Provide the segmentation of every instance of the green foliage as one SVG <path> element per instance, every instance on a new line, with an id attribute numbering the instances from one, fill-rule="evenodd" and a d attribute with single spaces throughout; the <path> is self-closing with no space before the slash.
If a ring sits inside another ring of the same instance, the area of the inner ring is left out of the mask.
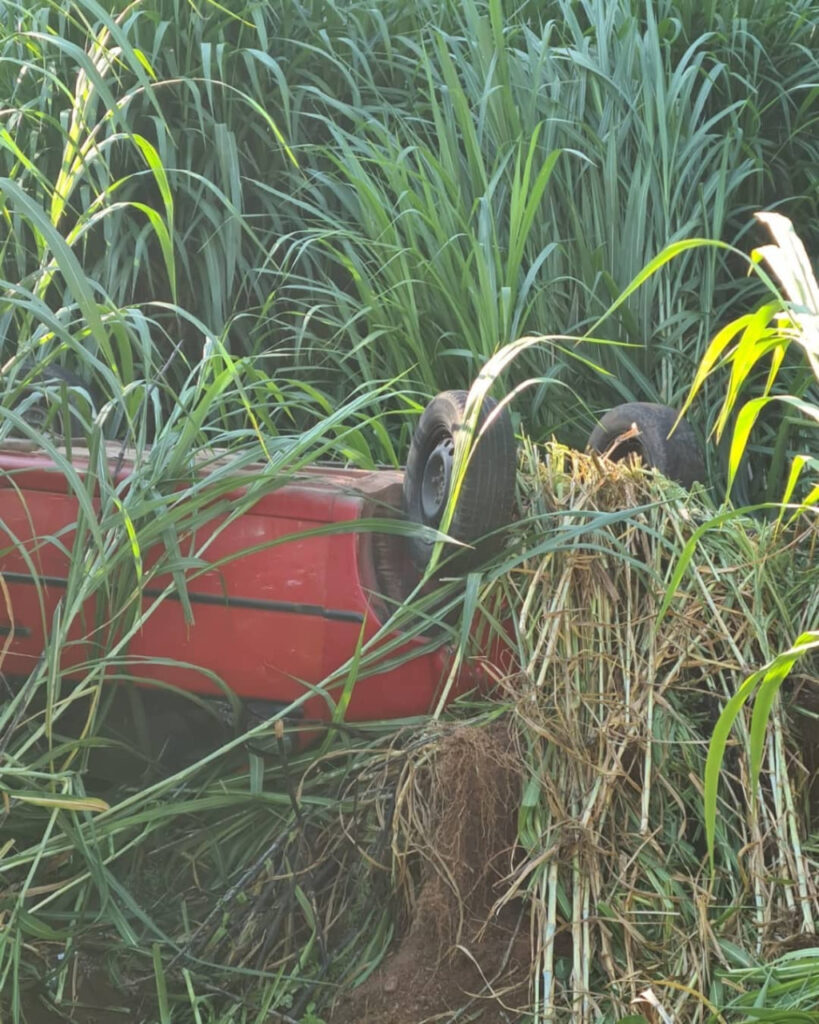
<path id="1" fill-rule="evenodd" d="M 89 769 L 113 702 L 108 676 L 134 675 L 127 642 L 162 602 L 145 611 L 132 596 L 160 571 L 179 601 L 207 555 L 180 542 L 218 515 L 239 516 L 257 495 L 325 456 L 364 466 L 403 461 L 412 413 L 438 389 L 468 386 L 488 362 L 473 399 L 499 375 L 531 432 L 581 443 L 594 413 L 626 398 L 680 402 L 704 355 L 714 363 L 730 344 L 736 373 L 765 390 L 738 422 L 766 476 L 748 481 L 737 444 L 711 460 L 748 499 L 803 495 L 787 460 L 796 451 L 812 469 L 804 422 L 816 401 L 810 363 L 781 339 L 801 341 L 800 310 L 790 304 L 788 334 L 770 332 L 769 314 L 786 310 L 779 300 L 731 334 L 716 333 L 764 294 L 759 275 L 738 286 L 732 244 L 745 243 L 750 210 L 777 204 L 799 224 L 817 225 L 819 73 L 816 0 L 611 0 L 417 0 L 245 0 L 243 5 L 202 1 L 0 0 L 0 350 L 3 366 L 0 438 L 23 433 L 52 455 L 81 504 L 71 571 L 48 648 L 26 685 L 0 707 L 5 796 L 0 986 L 16 1022 L 25 985 L 45 978 L 52 997 L 67 997 L 78 956 L 90 949 L 116 975 L 138 967 L 160 1020 L 260 1021 L 285 1012 L 308 1019 L 321 1011 L 327 986 L 372 972 L 390 940 L 393 918 L 385 900 L 369 901 L 340 834 L 325 863 L 342 864 L 340 887 L 314 876 L 310 836 L 337 827 L 338 807 L 359 809 L 368 857 L 384 847 L 378 742 L 367 738 L 297 759 L 284 779 L 252 752 L 272 726 L 232 737 L 196 765 L 156 782 L 147 759 L 143 776 L 100 793 Z M 55 422 L 82 419 L 94 472 L 81 479 L 50 433 L 32 423 L 38 369 L 51 364 L 75 370 L 83 384 L 44 388 Z M 85 601 L 104 597 L 103 648 L 72 688 L 61 685 L 59 649 L 71 641 Z M 275 970 L 257 952 L 272 912 L 259 894 L 267 877 L 288 879 L 275 922 L 282 958 Z M 316 892 L 356 912 L 328 964 Z M 124 493 L 109 476 L 104 439 L 118 438 L 134 449 L 139 469 Z M 714 426 L 721 382 L 709 376 L 691 413 L 703 436 Z M 443 609 L 422 596 L 396 620 L 409 634 L 421 632 Z M 484 608 L 480 579 L 446 592 L 444 610 Z M 202 483 L 191 470 L 215 448 L 228 449 L 235 460 Z M 376 660 L 368 646 L 329 683 L 344 685 Z M 764 693 L 773 693 L 795 647 L 758 676 Z M 264 463 L 239 505 L 231 497 L 238 470 Z M 542 552 L 576 544 L 581 533 L 557 530 L 540 539 Z M 770 415 L 773 399 L 792 413 L 783 426 Z M 467 635 L 467 624 L 450 628 L 453 643 Z M 164 555 L 155 566 L 144 556 L 159 545 Z"/>
<path id="2" fill-rule="evenodd" d="M 770 213 L 756 215 L 772 232 L 775 244 L 761 247 L 752 254 L 754 264 L 767 263 L 782 287 L 781 295 L 774 281 L 760 270 L 772 294 L 772 301 L 726 325 L 710 343 L 695 377 L 686 406 L 693 402 L 706 377 L 721 363 L 730 366 L 730 378 L 715 429 L 723 432 L 734 413 L 729 463 L 729 488 L 748 449 L 751 432 L 764 410 L 775 401 L 791 407 L 808 420 L 819 421 L 819 405 L 798 395 L 775 393 L 774 388 L 784 375 L 786 388 L 793 379 L 784 362 L 792 344 L 801 349 L 814 385 L 819 384 L 819 290 L 808 255 L 787 217 Z M 790 647 L 770 659 L 766 665 L 749 676 L 723 710 L 715 728 L 705 772 L 705 797 L 709 847 L 713 851 L 718 785 L 728 737 L 740 711 L 751 696 L 755 696 L 751 730 L 750 767 L 753 784 L 759 780 L 772 705 L 782 685 L 797 661 L 819 650 L 819 632 L 810 627 L 794 638 Z M 814 474 L 819 464 L 811 455 L 798 454 L 790 468 L 781 464 L 765 467 L 773 480 L 782 485 L 780 520 L 787 514 L 803 469 L 808 466 Z M 819 496 L 819 484 L 813 483 L 796 506 L 797 513 L 812 511 Z M 694 536 L 681 560 L 674 578 L 678 581 L 695 555 L 699 537 Z M 746 398 L 757 377 L 760 363 L 764 370 L 761 394 Z"/>
<path id="3" fill-rule="evenodd" d="M 669 243 L 694 235 L 737 242 L 747 229 L 747 211 L 775 201 L 808 223 L 816 208 L 817 67 L 812 0 L 778 3 L 692 5 L 560 0 L 508 10 L 497 0 L 411 4 L 249 2 L 243 7 L 158 0 L 113 12 L 93 0 L 19 5 L 3 0 L 0 71 L 10 101 L 0 143 L 7 236 L 0 245 L 0 273 L 10 288 L 1 325 L 6 359 L 22 344 L 71 364 L 89 329 L 96 351 L 113 331 L 133 337 L 133 362 L 97 367 L 101 391 L 109 391 L 108 371 L 165 385 L 158 405 L 166 410 L 211 336 L 237 358 L 250 357 L 271 376 L 299 376 L 338 402 L 355 383 L 406 377 L 427 396 L 446 387 L 464 387 L 499 346 L 527 333 L 582 337 L 651 258 Z M 511 368 L 510 384 L 533 381 L 527 420 L 532 431 L 580 443 L 597 411 L 628 398 L 678 402 L 714 331 L 740 301 L 723 253 L 693 249 L 658 272 L 605 323 L 605 336 L 622 344 L 575 343 L 534 347 Z M 695 411 L 704 433 L 710 417 Z"/>
<path id="4" fill-rule="evenodd" d="M 708 346 L 695 376 L 685 408 L 689 407 L 706 379 L 718 363 L 731 366 L 725 397 L 714 428 L 719 438 L 734 414 L 728 466 L 728 488 L 732 488 L 749 445 L 751 433 L 764 411 L 775 402 L 791 407 L 803 422 L 819 419 L 815 388 L 819 382 L 819 290 L 808 255 L 788 219 L 775 213 L 756 215 L 773 233 L 776 244 L 758 247 L 751 255 L 755 265 L 766 261 L 785 291 L 783 299 L 769 275 L 759 272 L 772 292 L 772 299 L 751 314 L 742 316 L 723 327 Z M 801 471 L 809 464 L 815 471 L 817 463 L 808 455 L 799 453 L 790 469 L 785 463 L 783 445 L 776 445 L 770 464 L 757 467 L 768 476 L 770 500 L 791 501 Z M 786 361 L 793 343 L 802 350 L 803 360 L 789 366 Z M 760 394 L 748 400 L 743 396 L 757 380 Z M 800 388 L 797 394 L 775 391 L 785 377 L 784 386 Z M 815 487 L 804 500 L 810 505 L 818 494 Z"/>
<path id="5" fill-rule="evenodd" d="M 816 1008 L 819 1003 L 819 946 L 790 951 L 762 966 L 755 965 L 739 967 L 725 974 L 728 981 L 741 987 L 742 991 L 732 999 L 728 1008 L 730 1019 L 738 1024 L 755 1024 L 760 1021 L 769 1024 L 817 1024 L 819 1013 Z"/>

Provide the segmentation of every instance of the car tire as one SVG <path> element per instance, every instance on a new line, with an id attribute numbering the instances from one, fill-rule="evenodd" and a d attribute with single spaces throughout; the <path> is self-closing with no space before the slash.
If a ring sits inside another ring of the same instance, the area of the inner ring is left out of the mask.
<path id="1" fill-rule="evenodd" d="M 688 488 L 696 481 L 705 481 L 704 460 L 694 432 L 684 419 L 672 430 L 679 414 L 676 410 L 661 404 L 635 402 L 620 405 L 607 412 L 589 436 L 587 447 L 593 451 L 605 454 L 614 461 L 620 461 L 631 454 L 637 454 L 648 467 L 657 469 L 662 474 Z"/>
<path id="2" fill-rule="evenodd" d="M 472 571 L 499 550 L 503 543 L 503 528 L 509 524 L 513 514 L 517 458 L 514 433 L 507 405 L 489 420 L 498 403 L 488 396 L 484 401 L 478 418 L 475 442 L 448 532 L 453 539 L 471 547 L 463 549 L 453 547 L 444 550 L 445 572 L 455 575 Z M 438 395 L 427 405 L 415 430 L 407 461 L 403 489 L 404 510 L 409 521 L 437 528 L 449 497 L 452 462 L 457 434 L 462 429 L 468 394 L 464 391 L 447 391 Z M 410 559 L 423 571 L 430 559 L 434 543 L 421 537 L 409 537 Z"/>

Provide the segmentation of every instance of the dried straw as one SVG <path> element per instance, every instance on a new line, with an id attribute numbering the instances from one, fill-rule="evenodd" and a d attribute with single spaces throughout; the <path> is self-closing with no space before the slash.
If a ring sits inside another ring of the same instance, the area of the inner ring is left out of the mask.
<path id="1" fill-rule="evenodd" d="M 535 1020 L 581 1023 L 615 1020 L 649 986 L 674 1021 L 705 1021 L 720 998 L 719 968 L 735 964 L 737 949 L 761 955 L 800 934 L 815 935 L 819 914 L 816 863 L 806 852 L 805 774 L 788 716 L 779 705 L 773 714 L 765 774 L 756 801 L 748 790 L 747 723 L 740 722 L 725 771 L 714 874 L 709 873 L 704 840 L 701 793 L 704 758 L 711 727 L 726 697 L 816 613 L 817 573 L 810 556 L 816 528 L 806 523 L 789 534 L 775 525 L 738 516 L 703 531 L 691 562 L 663 619 L 657 618 L 669 581 L 687 540 L 714 515 L 700 499 L 634 464 L 611 464 L 551 444 L 544 452 L 528 448 L 521 487 L 528 509 L 566 537 L 585 526 L 574 544 L 552 544 L 545 554 L 530 557 L 499 583 L 508 607 L 518 608 L 516 647 L 521 671 L 507 681 L 529 774 L 524 790 L 520 837 L 526 853 L 497 906 L 524 892 L 531 901 L 538 962 L 534 983 Z M 637 510 L 625 520 L 606 515 L 626 508 Z M 572 939 L 558 954 L 558 936 Z"/>

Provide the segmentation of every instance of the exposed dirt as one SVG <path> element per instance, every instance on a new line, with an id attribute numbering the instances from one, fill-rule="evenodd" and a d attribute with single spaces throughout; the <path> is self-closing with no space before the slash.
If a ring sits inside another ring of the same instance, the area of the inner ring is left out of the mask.
<path id="1" fill-rule="evenodd" d="M 527 1002 L 532 957 L 528 926 L 515 906 L 493 909 L 512 861 L 520 781 L 519 769 L 508 734 L 503 726 L 493 730 L 459 727 L 444 738 L 430 768 L 407 780 L 398 802 L 399 832 L 404 831 L 410 849 L 421 853 L 424 865 L 419 889 L 403 933 L 385 963 L 361 985 L 337 1003 L 330 1024 L 419 1024 L 426 1021 L 449 1020 L 454 1010 L 469 1007 L 465 1020 L 488 1023 L 514 1019 Z"/>

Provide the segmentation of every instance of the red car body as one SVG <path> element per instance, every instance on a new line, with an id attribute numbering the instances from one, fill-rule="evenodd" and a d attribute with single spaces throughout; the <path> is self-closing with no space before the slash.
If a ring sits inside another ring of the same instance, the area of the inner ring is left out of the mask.
<path id="1" fill-rule="evenodd" d="M 242 700 L 284 705 L 310 694 L 301 706 L 304 719 L 329 720 L 333 705 L 314 687 L 340 668 L 381 629 L 390 609 L 390 582 L 412 573 L 402 554 L 403 538 L 354 529 L 358 521 L 400 509 L 402 481 L 401 472 L 320 467 L 305 471 L 293 481 L 260 497 L 245 513 L 226 525 L 219 517 L 197 532 L 197 542 L 212 538 L 206 556 L 217 567 L 187 581 L 194 622 L 187 622 L 182 602 L 171 592 L 145 621 L 128 645 L 128 662 L 135 677 L 206 695 L 222 693 L 214 674 Z M 7 442 L 0 451 L 0 574 L 5 585 L 0 600 L 0 635 L 6 635 L 1 671 L 8 677 L 27 677 L 46 649 L 61 597 L 66 593 L 72 528 L 78 517 L 78 501 L 61 470 L 49 456 L 24 442 Z M 403 658 L 390 657 L 390 668 L 357 678 L 344 717 L 356 721 L 412 716 L 434 708 L 453 664 L 451 649 L 417 636 L 401 645 Z M 62 675 L 77 675 L 92 649 L 93 608 L 76 618 L 59 659 Z M 114 479 L 126 483 L 135 466 L 113 445 L 108 456 Z M 168 576 L 153 578 L 140 595 L 144 609 L 155 603 L 169 582 Z M 451 694 L 472 687 L 482 673 L 465 668 Z M 88 453 L 76 448 L 71 462 L 81 476 L 88 473 Z M 337 523 L 338 531 L 310 534 Z"/>

